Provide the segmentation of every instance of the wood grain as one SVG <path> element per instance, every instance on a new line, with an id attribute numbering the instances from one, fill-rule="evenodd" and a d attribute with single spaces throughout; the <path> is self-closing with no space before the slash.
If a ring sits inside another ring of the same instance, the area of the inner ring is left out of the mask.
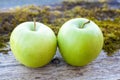
<path id="1" fill-rule="evenodd" d="M 0 53 L 0 80 L 119 80 L 120 78 L 120 51 L 119 51 L 114 55 L 110 57 L 106 56 L 106 54 L 102 51 L 98 58 L 88 65 L 83 67 L 74 67 L 67 64 L 64 61 L 59 54 L 59 51 L 57 51 L 57 55 L 55 57 L 57 56 L 60 60 L 60 62 L 58 61 L 57 63 L 53 61 L 44 67 L 35 69 L 29 68 L 22 65 L 17 61 L 16 60 L 13 55 L 11 51 L 9 51 L 8 54 L 4 54 Z"/>

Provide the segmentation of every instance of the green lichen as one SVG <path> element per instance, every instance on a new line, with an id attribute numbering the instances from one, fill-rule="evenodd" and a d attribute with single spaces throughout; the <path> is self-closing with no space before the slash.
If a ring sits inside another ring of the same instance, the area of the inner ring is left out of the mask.
<path id="1" fill-rule="evenodd" d="M 28 6 L 18 7 L 13 9 L 8 12 L 0 12 L 0 34 L 2 38 L 0 38 L 0 46 L 5 46 L 2 44 L 8 41 L 9 41 L 9 35 L 16 26 L 21 23 L 27 21 L 32 21 L 34 17 L 35 19 L 36 17 L 36 21 L 41 22 L 49 26 L 55 33 L 57 35 L 60 28 L 64 23 L 70 19 L 74 18 L 78 18 L 82 17 L 87 18 L 94 21 L 101 29 L 103 33 L 104 37 L 104 45 L 103 50 L 107 52 L 109 54 L 111 54 L 120 49 L 120 14 L 120 10 L 118 9 L 110 9 L 107 4 L 106 2 L 98 2 L 94 3 L 88 2 L 84 2 L 77 0 L 77 2 L 74 1 L 74 0 L 69 2 L 68 1 L 64 1 L 61 5 L 57 6 L 36 6 L 32 5 Z M 4 35 L 6 35 L 7 39 L 5 39 Z"/>

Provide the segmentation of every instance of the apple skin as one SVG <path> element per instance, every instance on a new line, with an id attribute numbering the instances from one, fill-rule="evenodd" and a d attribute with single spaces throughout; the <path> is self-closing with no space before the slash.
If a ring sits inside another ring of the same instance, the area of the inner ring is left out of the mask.
<path id="1" fill-rule="evenodd" d="M 100 52 L 103 46 L 103 35 L 99 27 L 92 21 L 90 21 L 90 23 L 84 25 L 84 26 L 82 29 L 81 26 L 86 22 L 90 20 L 83 18 L 74 18 L 76 19 L 72 19 L 63 24 L 60 30 L 59 29 L 58 37 L 57 35 L 59 49 L 61 53 L 62 56 L 67 63 L 74 66 L 84 66 L 86 65 L 95 59 L 96 59 Z"/>
<path id="2" fill-rule="evenodd" d="M 11 34 L 10 39 L 10 43 L 11 49 L 14 55 L 18 61 L 28 67 L 35 68 L 44 66 L 49 63 L 55 54 L 57 46 L 57 44 L 56 37 L 54 33 L 50 28 L 43 24 L 38 22 L 36 22 L 36 30 L 34 30 L 34 22 L 25 22 L 21 24 L 16 27 Z"/>

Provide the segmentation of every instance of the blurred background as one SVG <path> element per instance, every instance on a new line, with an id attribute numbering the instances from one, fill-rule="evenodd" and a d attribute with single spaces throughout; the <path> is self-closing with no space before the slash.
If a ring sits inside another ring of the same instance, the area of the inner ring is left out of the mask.
<path id="1" fill-rule="evenodd" d="M 104 35 L 104 39 L 105 39 L 103 50 L 109 55 L 113 54 L 114 53 L 120 49 L 120 8 L 120 0 L 0 0 L 0 53 L 4 53 L 7 54 L 9 50 L 10 52 L 9 42 L 9 38 L 12 31 L 17 25 L 23 22 L 28 21 L 32 21 L 34 17 L 36 20 L 45 24 L 49 26 L 55 32 L 56 36 L 59 30 L 59 29 L 62 25 L 64 23 L 68 20 L 74 18 L 78 18 L 82 17 L 87 18 L 94 21 L 101 29 Z"/>
<path id="2" fill-rule="evenodd" d="M 63 1 L 64 0 L 1 0 L 0 7 L 1 8 L 10 8 L 18 6 L 31 5 L 31 4 L 38 5 L 49 5 L 59 3 Z"/>
<path id="3" fill-rule="evenodd" d="M 110 7 L 118 8 L 119 7 L 120 9 L 120 5 L 118 4 L 120 4 L 120 0 L 1 0 L 0 7 L 1 8 L 5 9 L 6 8 L 12 8 L 18 6 L 31 5 L 32 4 L 40 6 L 38 5 L 45 5 L 43 6 L 48 5 L 53 5 L 51 4 L 55 5 L 53 4 L 59 4 L 64 1 L 79 1 L 92 2 L 107 2 L 112 6 Z"/>

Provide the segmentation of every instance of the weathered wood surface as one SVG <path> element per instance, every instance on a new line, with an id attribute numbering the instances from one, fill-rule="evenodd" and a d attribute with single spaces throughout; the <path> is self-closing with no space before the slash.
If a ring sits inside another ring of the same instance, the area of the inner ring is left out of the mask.
<path id="1" fill-rule="evenodd" d="M 84 67 L 73 67 L 67 64 L 60 58 L 60 62 L 59 64 L 55 64 L 51 62 L 51 63 L 44 67 L 35 69 L 28 68 L 22 65 L 17 61 L 15 59 L 11 51 L 9 51 L 9 54 L 4 54 L 0 53 L 0 80 L 120 80 L 120 51 L 116 53 L 116 54 L 111 57 L 105 56 L 107 55 L 103 52 L 101 52 L 101 53 L 97 59 L 88 65 Z M 58 51 L 57 54 L 59 53 Z"/>

